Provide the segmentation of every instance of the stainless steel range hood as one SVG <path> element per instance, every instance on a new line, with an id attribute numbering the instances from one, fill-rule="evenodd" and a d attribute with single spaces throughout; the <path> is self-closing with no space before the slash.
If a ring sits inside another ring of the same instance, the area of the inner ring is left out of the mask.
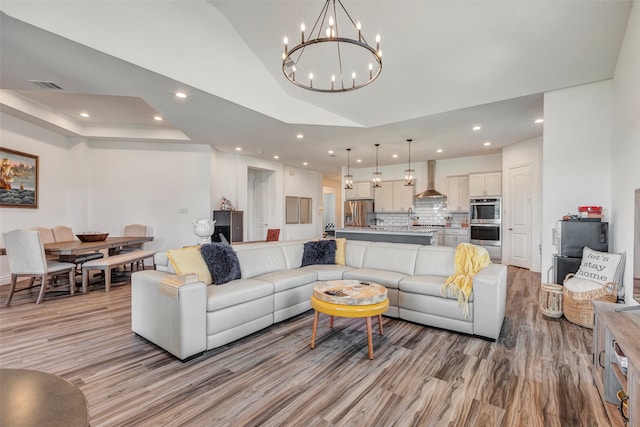
<path id="1" fill-rule="evenodd" d="M 415 195 L 414 198 L 435 198 L 446 197 L 446 196 L 435 190 L 435 170 L 436 160 L 429 160 L 427 163 L 428 167 L 427 176 L 427 189 L 424 191 Z"/>

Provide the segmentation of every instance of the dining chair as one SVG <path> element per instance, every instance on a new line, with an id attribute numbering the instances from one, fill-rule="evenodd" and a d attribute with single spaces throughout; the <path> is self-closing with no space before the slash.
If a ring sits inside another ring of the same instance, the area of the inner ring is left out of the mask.
<path id="1" fill-rule="evenodd" d="M 130 224 L 125 226 L 124 233 L 124 237 L 142 237 L 146 236 L 147 230 L 147 226 L 142 224 Z M 129 253 L 135 251 L 142 250 L 144 243 L 139 244 L 131 245 L 121 248 L 117 253 Z M 130 267 L 132 272 L 135 266 L 137 270 L 139 265 L 144 266 L 144 261 L 137 261 L 139 262 L 132 263 Z"/>
<path id="2" fill-rule="evenodd" d="M 280 229 L 268 229 L 267 234 L 266 241 L 278 241 L 279 239 Z"/>
<path id="3" fill-rule="evenodd" d="M 60 242 L 77 241 L 77 240 L 72 228 L 67 226 L 55 226 L 52 230 L 53 235 L 56 242 Z M 75 263 L 77 267 L 77 274 L 81 274 L 81 264 L 87 261 L 97 259 L 103 258 L 105 254 L 98 252 L 90 252 L 76 255 L 75 259 Z"/>
<path id="4" fill-rule="evenodd" d="M 8 297 L 5 305 L 9 305 L 15 292 L 31 289 L 31 286 L 17 290 L 17 278 L 22 277 L 39 278 L 41 288 L 36 303 L 38 304 L 42 301 L 48 281 L 48 277 L 52 277 L 68 273 L 68 277 L 71 295 L 75 294 L 75 264 L 55 261 L 47 261 L 43 245 L 38 231 L 32 230 L 22 230 L 18 229 L 3 234 L 9 266 L 11 273 L 11 283 Z"/>

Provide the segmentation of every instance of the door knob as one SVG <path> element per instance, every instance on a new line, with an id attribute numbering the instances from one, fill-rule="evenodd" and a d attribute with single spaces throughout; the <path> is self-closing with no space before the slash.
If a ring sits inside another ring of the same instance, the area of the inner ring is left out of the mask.
<path id="1" fill-rule="evenodd" d="M 509 231 L 512 231 L 514 229 L 512 228 L 508 228 Z"/>

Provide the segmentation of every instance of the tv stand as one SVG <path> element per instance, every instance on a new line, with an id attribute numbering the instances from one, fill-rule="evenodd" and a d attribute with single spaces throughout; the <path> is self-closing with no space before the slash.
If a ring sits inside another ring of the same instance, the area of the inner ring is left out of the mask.
<path id="1" fill-rule="evenodd" d="M 604 403 L 611 423 L 615 426 L 640 426 L 640 311 L 635 311 L 639 306 L 625 306 L 619 311 L 616 304 L 594 301 L 595 324 L 593 331 L 593 361 L 592 370 L 595 384 Z M 628 397 L 628 421 L 621 414 L 621 403 L 618 398 L 618 393 L 621 389 Z M 619 362 L 614 349 L 614 341 L 627 358 L 627 365 L 626 370 Z"/>

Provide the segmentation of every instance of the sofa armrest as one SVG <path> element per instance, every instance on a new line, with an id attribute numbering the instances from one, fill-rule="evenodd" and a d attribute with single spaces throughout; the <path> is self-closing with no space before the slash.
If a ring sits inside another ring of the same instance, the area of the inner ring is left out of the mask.
<path id="1" fill-rule="evenodd" d="M 473 281 L 473 305 L 474 309 L 473 320 L 474 335 L 477 335 L 495 339 L 499 337 L 506 310 L 507 266 L 502 264 L 491 264 L 475 275 Z"/>
<path id="2" fill-rule="evenodd" d="M 174 296 L 169 292 L 163 292 L 160 281 L 164 278 L 172 275 L 165 272 L 150 270 L 134 272 L 131 279 L 131 305 L 132 327 L 133 332 L 147 339 L 182 360 L 205 351 L 207 346 L 206 321 L 206 310 L 207 294 L 206 285 L 202 282 L 197 282 L 181 285 Z"/>

